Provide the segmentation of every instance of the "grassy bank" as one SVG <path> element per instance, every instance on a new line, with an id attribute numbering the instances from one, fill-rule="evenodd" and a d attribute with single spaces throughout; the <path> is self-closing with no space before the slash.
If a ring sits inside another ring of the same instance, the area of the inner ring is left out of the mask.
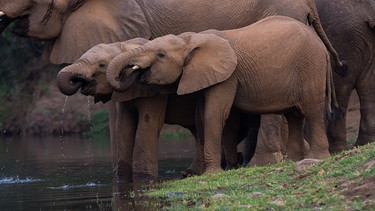
<path id="1" fill-rule="evenodd" d="M 158 198 L 157 203 L 150 206 L 164 209 L 181 210 L 191 209 L 226 210 L 375 210 L 375 143 L 344 152 L 311 167 L 303 173 L 295 172 L 295 162 L 284 162 L 273 166 L 246 168 L 210 175 L 198 176 L 181 180 L 163 182 L 156 188 L 149 189 L 146 193 L 149 197 Z"/>

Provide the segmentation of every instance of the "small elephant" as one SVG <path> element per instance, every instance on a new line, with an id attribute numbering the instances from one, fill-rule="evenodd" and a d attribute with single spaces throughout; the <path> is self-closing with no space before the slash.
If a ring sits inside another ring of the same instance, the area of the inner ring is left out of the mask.
<path id="1" fill-rule="evenodd" d="M 106 72 L 107 78 L 111 86 L 120 89 L 127 86 L 126 82 L 116 80 L 120 74 L 129 74 L 128 78 L 134 78 L 143 83 L 153 85 L 177 84 L 176 93 L 180 95 L 199 93 L 198 110 L 202 115 L 204 134 L 204 155 L 206 166 L 206 173 L 220 171 L 220 141 L 223 128 L 232 106 L 249 113 L 259 114 L 270 113 L 280 113 L 285 115 L 288 121 L 289 135 L 287 150 L 288 157 L 293 160 L 300 160 L 305 157 L 303 150 L 303 121 L 306 120 L 311 135 L 310 148 L 306 157 L 320 159 L 330 157 L 324 123 L 325 108 L 332 112 L 331 103 L 335 103 L 330 58 L 326 48 L 322 42 L 312 29 L 302 23 L 288 17 L 280 16 L 272 16 L 243 28 L 225 31 L 210 30 L 199 33 L 188 32 L 178 35 L 169 35 L 157 38 L 137 48 L 119 55 L 111 61 Z"/>
<path id="2" fill-rule="evenodd" d="M 83 95 L 94 96 L 96 102 L 102 101 L 104 103 L 110 100 L 116 101 L 117 115 L 115 120 L 116 124 L 115 131 L 110 135 L 116 137 L 116 143 L 122 146 L 112 146 L 113 153 L 119 156 L 126 155 L 123 157 L 118 157 L 114 162 L 119 159 L 119 169 L 123 170 L 117 174 L 125 180 L 130 181 L 132 176 L 137 179 L 155 179 L 157 176 L 157 143 L 150 142 L 151 138 L 142 140 L 127 136 L 129 134 L 141 133 L 146 134 L 151 133 L 157 137 L 161 128 L 153 129 L 155 127 L 159 127 L 162 123 L 177 124 L 189 129 L 192 134 L 197 137 L 195 126 L 195 111 L 196 99 L 195 94 L 180 96 L 173 94 L 158 94 L 164 90 L 151 88 L 152 87 L 134 83 L 132 87 L 125 92 L 114 92 L 107 82 L 105 73 L 108 65 L 113 58 L 123 52 L 129 51 L 148 42 L 149 41 L 142 38 L 137 38 L 126 41 L 109 44 L 100 44 L 92 48 L 84 54 L 77 61 L 61 70 L 57 76 L 57 84 L 60 91 L 66 95 L 74 95 L 80 88 Z M 236 150 L 237 142 L 246 137 L 248 128 L 253 128 L 258 129 L 259 125 L 259 117 L 251 115 L 241 114 L 238 110 L 233 110 L 228 121 L 232 123 L 226 128 L 223 136 L 223 140 L 231 140 L 225 142 L 224 150 L 227 158 L 226 162 L 228 168 L 234 168 L 239 164 L 236 156 Z M 186 175 L 197 174 L 202 174 L 204 170 L 203 147 L 201 143 L 196 139 L 196 148 L 195 157 L 192 163 L 186 171 Z M 144 123 L 142 128 L 137 128 L 137 125 L 131 123 L 128 119 L 134 119 L 135 123 L 147 118 L 148 112 L 155 112 L 161 114 L 159 119 L 155 119 L 148 117 L 147 123 Z M 167 108 L 165 111 L 154 103 L 155 100 L 168 103 L 162 106 Z M 80 76 L 75 75 L 76 72 L 80 72 Z M 232 140 L 239 140 L 233 143 Z M 122 151 L 120 154 L 118 150 Z M 134 175 L 130 174 L 132 171 Z"/>

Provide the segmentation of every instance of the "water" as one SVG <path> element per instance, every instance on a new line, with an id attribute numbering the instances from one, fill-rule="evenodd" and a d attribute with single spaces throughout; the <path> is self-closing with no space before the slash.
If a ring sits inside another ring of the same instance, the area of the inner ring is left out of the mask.
<path id="1" fill-rule="evenodd" d="M 36 137 L 16 137 L 8 138 L 0 137 L 0 210 L 97 210 L 101 209 L 110 210 L 120 208 L 136 208 L 138 200 L 150 200 L 148 199 L 139 199 L 128 196 L 143 190 L 145 184 L 118 184 L 113 182 L 112 163 L 111 165 L 109 137 L 95 138 L 86 139 L 72 136 L 42 138 Z M 190 139 L 181 140 L 172 139 L 168 140 L 161 140 L 159 146 L 159 174 L 161 179 L 175 179 L 181 176 L 181 171 L 187 168 L 191 161 L 193 156 L 194 142 Z"/>

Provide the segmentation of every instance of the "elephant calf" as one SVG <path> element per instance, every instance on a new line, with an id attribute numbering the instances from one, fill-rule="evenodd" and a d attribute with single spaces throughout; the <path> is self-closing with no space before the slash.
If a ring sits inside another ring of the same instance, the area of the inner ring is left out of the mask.
<path id="1" fill-rule="evenodd" d="M 149 41 L 141 38 L 137 38 L 127 41 L 107 44 L 100 44 L 90 49 L 84 54 L 74 63 L 64 68 L 58 73 L 57 80 L 57 84 L 61 92 L 67 95 L 74 95 L 80 88 L 83 95 L 95 96 L 95 102 L 101 101 L 105 103 L 108 101 L 112 103 L 116 102 L 116 111 L 110 110 L 110 118 L 116 122 L 115 130 L 111 132 L 111 144 L 114 167 L 117 171 L 117 175 L 122 179 L 131 180 L 134 176 L 138 179 L 156 179 L 158 170 L 157 159 L 157 141 L 162 123 L 177 124 L 186 128 L 196 137 L 195 112 L 196 94 L 178 96 L 175 94 L 159 94 L 164 89 L 156 89 L 136 83 L 132 84 L 126 92 L 114 92 L 107 82 L 105 73 L 108 65 L 113 58 L 119 54 L 143 45 Z M 259 125 L 259 117 L 245 114 L 240 114 L 238 110 L 233 110 L 228 121 L 233 122 L 225 130 L 222 140 L 227 140 L 225 149 L 228 167 L 232 168 L 238 165 L 236 153 L 237 142 L 246 137 L 248 128 L 251 127 L 254 131 L 258 129 Z M 196 139 L 197 150 L 195 154 L 195 159 L 186 171 L 187 174 L 201 174 L 204 170 L 203 151 L 201 142 Z M 157 118 L 146 118 L 150 112 L 159 114 Z M 255 149 L 255 142 L 250 148 Z M 142 135 L 143 138 L 136 138 Z M 136 133 L 141 135 L 135 136 Z M 146 166 L 142 164 L 146 162 Z M 165 112 L 163 107 L 166 107 Z"/>
<path id="2" fill-rule="evenodd" d="M 193 93 L 198 93 L 200 97 L 197 104 L 202 120 L 202 124 L 204 141 L 204 155 L 206 166 L 206 173 L 220 171 L 221 134 L 232 106 L 248 113 L 255 114 L 276 113 L 285 115 L 288 122 L 289 132 L 287 148 L 287 157 L 293 160 L 300 160 L 305 157 L 319 159 L 330 157 L 324 123 L 324 115 L 326 104 L 331 105 L 333 94 L 332 73 L 329 55 L 324 44 L 311 28 L 291 18 L 280 16 L 272 16 L 244 28 L 225 31 L 210 30 L 198 33 L 189 32 L 178 35 L 169 35 L 157 38 L 133 50 L 123 53 L 112 60 L 107 69 L 107 79 L 113 88 L 120 89 L 127 86 L 126 81 L 120 82 L 116 79 L 120 74 L 129 74 L 127 78 L 136 78 L 143 83 L 160 85 L 177 84 L 176 93 L 182 95 Z M 305 156 L 303 152 L 303 122 L 305 118 L 311 135 L 310 148 Z M 333 111 L 329 105 L 328 111 Z M 125 67 L 127 71 L 120 71 Z"/>

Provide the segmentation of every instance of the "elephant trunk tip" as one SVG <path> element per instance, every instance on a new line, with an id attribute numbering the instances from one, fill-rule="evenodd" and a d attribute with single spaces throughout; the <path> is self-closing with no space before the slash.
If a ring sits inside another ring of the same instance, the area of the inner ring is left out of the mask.
<path id="1" fill-rule="evenodd" d="M 348 75 L 348 62 L 344 60 L 341 60 L 339 64 L 335 65 L 334 69 L 336 73 L 343 77 L 347 77 Z"/>
<path id="2" fill-rule="evenodd" d="M 65 95 L 70 96 L 76 93 L 87 81 L 83 76 L 72 74 L 65 72 L 60 72 L 57 77 L 57 85 L 60 91 Z"/>

